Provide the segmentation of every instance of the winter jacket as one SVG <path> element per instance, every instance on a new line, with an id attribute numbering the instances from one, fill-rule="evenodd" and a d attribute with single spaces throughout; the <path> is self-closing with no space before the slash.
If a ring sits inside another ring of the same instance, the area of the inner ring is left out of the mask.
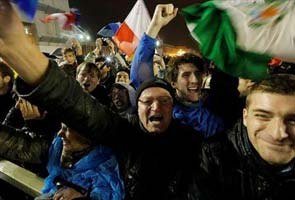
<path id="1" fill-rule="evenodd" d="M 119 174 L 118 164 L 112 151 L 108 147 L 97 146 L 85 156 L 68 169 L 64 169 L 60 167 L 60 159 L 62 148 L 62 141 L 60 137 L 56 137 L 52 143 L 46 139 L 38 137 L 32 138 L 16 129 L 10 127 L 2 124 L 0 124 L 0 154 L 1 156 L 13 161 L 19 161 L 37 164 L 43 163 L 43 164 L 47 163 L 47 167 L 49 175 L 45 180 L 45 184 L 43 189 L 43 193 L 55 193 L 57 188 L 54 183 L 54 179 L 58 176 L 59 177 L 68 184 L 67 186 L 72 186 L 79 191 L 89 192 L 88 196 L 90 199 L 109 200 L 116 200 L 123 199 L 124 195 L 123 183 Z"/>
<path id="2" fill-rule="evenodd" d="M 236 102 L 235 102 L 238 97 L 237 86 L 238 80 L 219 71 L 212 74 L 213 83 L 211 87 L 212 89 L 211 95 L 207 102 L 199 102 L 194 104 L 186 105 L 178 100 L 173 109 L 173 118 L 179 120 L 182 124 L 187 125 L 198 131 L 204 139 L 224 131 L 224 129 L 232 126 L 232 122 L 236 120 L 231 113 L 236 111 L 235 106 Z M 145 80 L 151 79 L 153 76 L 153 58 L 156 45 L 156 40 L 144 34 L 137 48 L 132 62 L 130 78 L 132 83 L 136 88 Z M 230 115 L 225 114 L 230 112 Z"/>
<path id="3" fill-rule="evenodd" d="M 151 199 L 155 200 L 159 199 L 163 200 L 170 199 L 185 199 L 187 188 L 187 172 L 189 172 L 198 165 L 197 160 L 192 157 L 199 152 L 199 138 L 191 129 L 184 127 L 176 121 L 172 121 L 169 128 L 163 133 L 155 135 L 148 133 L 143 127 L 137 119 L 133 124 L 111 112 L 88 94 L 84 92 L 78 83 L 67 77 L 59 70 L 55 64 L 51 62 L 46 75 L 43 80 L 36 88 L 26 87 L 19 83 L 20 79 L 17 80 L 17 90 L 20 96 L 35 104 L 44 106 L 48 112 L 55 113 L 56 117 L 78 132 L 83 133 L 83 136 L 96 142 L 102 144 L 112 147 L 115 152 L 118 159 L 126 190 L 126 199 L 136 199 L 140 200 Z"/>
<path id="4" fill-rule="evenodd" d="M 110 148 L 105 147 L 101 146 L 97 146 L 86 155 L 84 156 L 78 161 L 69 169 L 62 168 L 60 163 L 60 159 L 62 151 L 62 141 L 60 137 L 56 137 L 53 142 L 49 150 L 49 159 L 48 163 L 47 168 L 49 172 L 49 176 L 45 180 L 45 184 L 43 188 L 42 193 L 55 193 L 57 189 L 55 182 L 57 177 L 63 182 L 72 184 L 82 192 L 88 192 L 89 199 L 94 200 L 121 200 L 124 196 L 124 192 L 123 183 L 120 177 L 118 164 Z"/>
<path id="5" fill-rule="evenodd" d="M 3 95 L 0 95 L 0 102 L 1 106 L 0 107 L 0 123 L 2 123 L 6 116 L 9 111 L 10 108 L 14 106 L 16 102 L 15 101 L 13 98 L 12 92 L 11 94 L 10 92 Z"/>
<path id="6" fill-rule="evenodd" d="M 191 200 L 197 200 L 198 191 L 201 189 L 204 194 L 205 190 L 209 197 L 208 199 L 249 200 L 274 200 L 285 199 L 283 200 L 295 199 L 295 193 L 294 189 L 295 185 L 295 159 L 285 166 L 274 166 L 269 164 L 261 158 L 249 141 L 246 126 L 245 128 L 240 120 L 228 134 L 228 137 L 220 140 L 220 138 L 204 144 L 203 148 L 202 161 L 201 165 L 203 170 L 199 171 L 195 171 L 191 185 L 189 195 Z"/>
<path id="7" fill-rule="evenodd" d="M 33 120 L 24 120 L 24 119 L 20 110 L 20 109 L 16 108 L 13 106 L 9 111 L 4 121 L 3 120 L 3 124 L 10 126 L 16 129 L 19 129 L 19 133 L 25 134 L 26 135 L 33 140 L 38 137 L 48 141 L 49 145 L 51 143 L 54 137 L 60 128 L 60 121 L 55 120 L 50 114 L 51 113 L 46 113 L 45 117 L 43 119 Z M 18 161 L 18 162 L 15 161 L 17 164 L 31 171 L 32 171 L 42 177 L 47 177 L 48 173 L 46 169 L 45 163 L 37 163 L 33 164 L 31 163 Z"/>

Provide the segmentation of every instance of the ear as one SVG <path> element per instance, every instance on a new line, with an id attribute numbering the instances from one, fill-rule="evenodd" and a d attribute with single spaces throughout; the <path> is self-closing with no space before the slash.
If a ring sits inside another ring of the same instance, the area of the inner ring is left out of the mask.
<path id="1" fill-rule="evenodd" d="M 247 122 L 248 112 L 246 108 L 244 108 L 243 111 L 243 122 L 244 126 L 248 127 L 247 126 Z"/>
<path id="2" fill-rule="evenodd" d="M 6 84 L 7 84 L 11 81 L 11 77 L 9 76 L 5 76 L 4 79 L 3 79 Z"/>
<path id="3" fill-rule="evenodd" d="M 176 84 L 173 80 L 171 83 L 171 85 L 175 90 L 176 88 Z"/>
<path id="4" fill-rule="evenodd" d="M 246 85 L 246 86 L 248 90 L 253 86 L 255 82 L 251 80 L 247 80 Z"/>

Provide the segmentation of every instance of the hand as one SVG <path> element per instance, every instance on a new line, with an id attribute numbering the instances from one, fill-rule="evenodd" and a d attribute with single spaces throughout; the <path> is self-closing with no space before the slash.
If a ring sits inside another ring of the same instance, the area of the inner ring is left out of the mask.
<path id="1" fill-rule="evenodd" d="M 76 53 L 76 55 L 82 55 L 82 47 L 78 40 L 76 39 L 72 39 L 71 43 L 72 41 L 72 48 L 74 48 Z"/>
<path id="2" fill-rule="evenodd" d="M 48 64 L 48 59 L 42 54 L 37 46 L 31 42 L 29 38 L 25 35 L 24 27 L 20 18 L 14 10 L 9 0 L 0 0 L 0 55 L 19 75 L 24 80 L 28 83 L 32 85 L 37 85 L 41 81 L 47 70 Z"/>
<path id="3" fill-rule="evenodd" d="M 25 100 L 20 98 L 17 103 L 16 105 L 18 106 L 21 112 L 24 119 L 25 120 L 41 120 L 45 118 L 46 112 L 45 112 L 41 114 L 37 106 L 33 105 L 29 102 Z"/>
<path id="4" fill-rule="evenodd" d="M 8 47 L 13 46 L 18 46 L 19 48 L 20 42 L 19 44 L 18 40 L 25 41 L 25 37 L 24 27 L 19 17 L 15 12 L 8 0 L 0 0 L 0 50 L 0 54 L 5 53 L 11 49 Z"/>
<path id="5" fill-rule="evenodd" d="M 174 8 L 174 5 L 172 4 L 158 4 L 155 9 L 153 17 L 147 31 L 147 34 L 151 37 L 156 37 L 163 26 L 167 25 L 171 20 L 175 18 L 177 14 L 178 8 Z"/>
<path id="6" fill-rule="evenodd" d="M 83 195 L 79 192 L 73 189 L 74 188 L 66 187 L 62 187 L 64 188 L 60 188 L 54 195 L 53 200 L 70 200 L 81 197 L 85 197 L 85 195 Z"/>

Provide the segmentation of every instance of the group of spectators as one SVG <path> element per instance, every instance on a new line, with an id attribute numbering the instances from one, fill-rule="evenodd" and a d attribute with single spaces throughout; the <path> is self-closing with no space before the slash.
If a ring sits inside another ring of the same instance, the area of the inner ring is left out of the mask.
<path id="1" fill-rule="evenodd" d="M 143 200 L 147 199 L 176 200 L 255 199 L 295 199 L 295 164 L 295 75 L 288 73 L 273 73 L 261 80 L 255 81 L 232 76 L 221 71 L 217 67 L 209 69 L 207 61 L 197 55 L 189 53 L 172 58 L 167 63 L 155 53 L 157 36 L 161 29 L 175 18 L 178 10 L 171 4 L 157 4 L 151 23 L 137 47 L 130 68 L 110 39 L 105 41 L 100 38 L 96 39 L 96 48 L 84 57 L 80 44 L 73 40 L 73 48 L 63 50 L 64 62 L 59 64 L 45 56 L 33 44 L 29 43 L 20 30 L 24 27 L 8 1 L 2 0 L 0 9 L 5 9 L 5 13 L 0 15 L 0 40 L 6 48 L 0 48 L 0 54 L 7 63 L 0 63 L 0 98 L 1 106 L 0 145 L 0 155 L 23 165 L 32 164 L 32 170 L 36 169 L 35 165 L 41 165 L 47 172 L 37 171 L 40 175 L 46 177 L 42 196 L 35 199 L 110 199 Z M 23 44 L 28 51 L 17 51 L 17 44 Z M 14 73 L 7 65 L 17 72 L 18 76 L 14 82 Z M 3 23 L 10 18 L 10 25 Z M 15 91 L 14 99 L 10 91 Z M 20 34 L 16 38 L 13 33 Z M 113 57 L 111 62 L 107 59 Z"/>

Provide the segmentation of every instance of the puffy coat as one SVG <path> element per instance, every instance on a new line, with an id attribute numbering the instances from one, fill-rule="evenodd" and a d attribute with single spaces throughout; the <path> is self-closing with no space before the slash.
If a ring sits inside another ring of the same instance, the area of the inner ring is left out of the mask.
<path id="1" fill-rule="evenodd" d="M 138 199 L 142 200 L 147 199 L 159 199 L 163 200 L 168 199 L 182 199 L 186 196 L 187 186 L 188 172 L 198 164 L 198 159 L 193 159 L 195 155 L 199 152 L 199 139 L 198 134 L 193 134 L 193 130 L 184 127 L 176 121 L 172 121 L 171 125 L 166 132 L 158 135 L 152 135 L 146 132 L 137 119 L 133 124 L 115 115 L 88 94 L 83 92 L 79 84 L 64 75 L 57 67 L 55 63 L 50 63 L 47 73 L 42 82 L 35 88 L 25 87 L 23 83 L 19 84 L 20 79 L 17 80 L 17 90 L 20 96 L 27 99 L 34 104 L 42 106 L 70 127 L 81 133 L 85 133 L 83 136 L 99 143 L 112 147 L 116 153 L 124 180 L 126 191 L 126 199 Z"/>

